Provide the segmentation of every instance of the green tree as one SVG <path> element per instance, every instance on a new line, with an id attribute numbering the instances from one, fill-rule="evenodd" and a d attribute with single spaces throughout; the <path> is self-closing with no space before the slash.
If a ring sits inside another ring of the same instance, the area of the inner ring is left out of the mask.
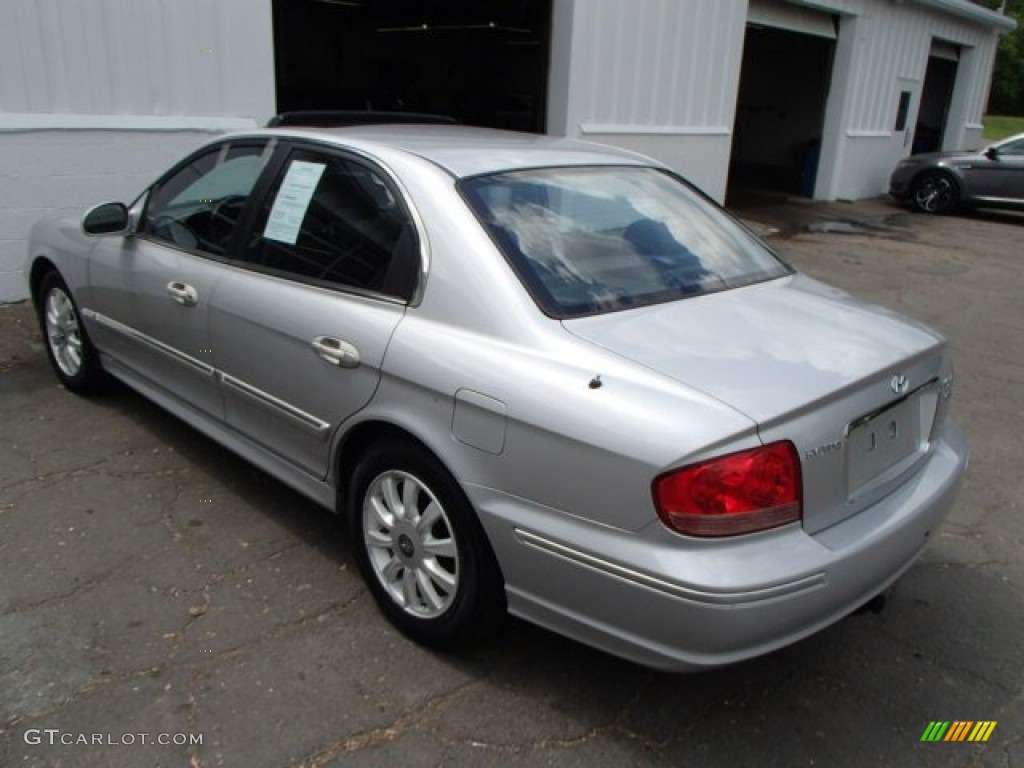
<path id="1" fill-rule="evenodd" d="M 972 0 L 978 4 L 993 9 L 1003 8 L 1005 13 L 1017 20 L 1017 29 L 1002 36 L 997 55 L 988 110 L 989 114 L 1014 115 L 1024 115 L 1024 0 Z"/>

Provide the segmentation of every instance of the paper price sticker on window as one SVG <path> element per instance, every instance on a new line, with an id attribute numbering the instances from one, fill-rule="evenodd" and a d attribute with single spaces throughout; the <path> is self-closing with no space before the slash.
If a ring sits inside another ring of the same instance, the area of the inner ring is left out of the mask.
<path id="1" fill-rule="evenodd" d="M 275 240 L 289 244 L 295 244 L 310 201 L 325 168 L 325 164 L 300 161 L 292 161 L 274 201 L 263 236 L 267 239 Z"/>

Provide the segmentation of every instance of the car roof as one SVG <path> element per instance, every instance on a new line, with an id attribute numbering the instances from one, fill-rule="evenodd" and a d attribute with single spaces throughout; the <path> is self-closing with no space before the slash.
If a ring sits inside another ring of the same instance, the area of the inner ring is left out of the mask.
<path id="1" fill-rule="evenodd" d="M 492 129 L 450 125 L 374 125 L 337 128 L 293 128 L 267 129 L 269 133 L 312 139 L 323 142 L 358 148 L 372 153 L 375 148 L 392 148 L 426 159 L 458 178 L 513 170 L 557 166 L 608 165 L 658 166 L 656 162 L 644 156 L 621 149 L 566 138 Z"/>
<path id="2" fill-rule="evenodd" d="M 994 146 L 998 146 L 1014 142 L 1020 140 L 1024 139 L 1024 133 L 1020 133 L 1015 135 L 1009 136 L 994 142 Z"/>

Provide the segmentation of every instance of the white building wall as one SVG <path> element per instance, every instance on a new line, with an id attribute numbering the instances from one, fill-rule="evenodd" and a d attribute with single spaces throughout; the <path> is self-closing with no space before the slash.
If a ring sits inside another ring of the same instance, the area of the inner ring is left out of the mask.
<path id="1" fill-rule="evenodd" d="M 555 0 L 548 130 L 553 133 L 624 147 L 652 156 L 677 169 L 718 200 L 724 198 L 748 1 L 742 0 Z"/>
<path id="2" fill-rule="evenodd" d="M 555 0 L 548 132 L 617 145 L 651 155 L 680 171 L 719 201 L 725 195 L 748 6 L 747 0 Z M 963 46 L 957 85 L 945 140 L 946 148 L 977 147 L 981 140 L 981 122 L 998 37 L 984 10 L 975 21 L 945 12 L 938 7 L 971 7 L 957 0 L 791 0 L 791 4 L 840 16 L 840 29 L 815 196 L 822 199 L 861 198 L 884 193 L 892 167 L 910 150 L 908 135 L 893 132 L 900 90 L 914 91 L 908 124 L 912 133 L 933 37 Z"/>
<path id="3" fill-rule="evenodd" d="M 4 0 L 0 26 L 0 221 L 0 302 L 21 299 L 28 294 L 21 272 L 25 259 L 28 228 L 40 214 L 55 211 L 72 214 L 97 201 L 133 198 L 177 157 L 219 132 L 261 124 L 275 111 L 271 0 Z"/>
<path id="4" fill-rule="evenodd" d="M 815 196 L 826 199 L 856 199 L 885 193 L 890 173 L 899 160 L 908 154 L 933 38 L 962 46 L 956 86 L 944 138 L 944 148 L 975 148 L 981 144 L 982 130 L 981 120 L 987 99 L 998 36 L 990 25 L 957 17 L 916 2 L 893 3 L 886 0 L 821 0 L 814 5 L 841 14 L 840 37 L 828 109 L 843 113 L 840 120 L 829 114 Z M 894 131 L 900 93 L 903 89 L 913 92 L 907 132 Z"/>
<path id="5" fill-rule="evenodd" d="M 0 302 L 27 295 L 21 272 L 29 223 L 46 210 L 75 211 L 90 203 L 116 197 L 131 198 L 175 158 L 217 132 L 263 123 L 276 109 L 271 0 L 0 0 Z M 725 196 L 748 7 L 748 0 L 555 0 L 549 97 L 549 132 L 617 145 L 651 155 L 680 171 L 720 201 Z M 826 199 L 867 197 L 884 192 L 891 168 L 910 150 L 906 134 L 893 131 L 900 90 L 915 92 L 908 124 L 913 127 L 933 37 L 961 45 L 960 69 L 945 139 L 947 148 L 977 147 L 997 40 L 992 16 L 961 0 L 772 0 L 839 14 L 841 23 L 815 196 Z M 949 9 L 971 12 L 973 20 L 948 13 Z"/>

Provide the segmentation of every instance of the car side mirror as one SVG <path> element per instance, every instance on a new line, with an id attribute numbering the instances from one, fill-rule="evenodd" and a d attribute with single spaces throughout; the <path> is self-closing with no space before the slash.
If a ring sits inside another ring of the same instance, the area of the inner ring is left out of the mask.
<path id="1" fill-rule="evenodd" d="M 129 233 L 131 229 L 131 221 L 127 207 L 118 201 L 95 206 L 86 212 L 82 220 L 82 231 L 88 235 L 124 235 Z"/>
<path id="2" fill-rule="evenodd" d="M 999 155 L 999 150 L 995 147 L 987 147 L 984 152 L 985 156 L 990 159 L 994 160 L 998 159 Z"/>

